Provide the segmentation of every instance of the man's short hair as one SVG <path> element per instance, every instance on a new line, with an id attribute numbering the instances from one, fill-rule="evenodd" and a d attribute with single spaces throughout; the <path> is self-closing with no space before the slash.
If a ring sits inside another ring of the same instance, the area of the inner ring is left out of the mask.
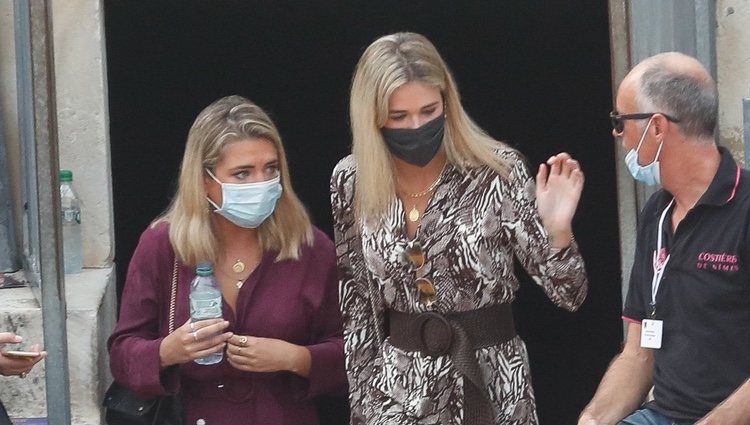
<path id="1" fill-rule="evenodd" d="M 679 127 L 684 135 L 688 137 L 713 138 L 717 122 L 718 112 L 718 99 L 716 85 L 712 79 L 686 73 L 672 69 L 664 60 L 656 61 L 643 72 L 640 81 L 640 87 L 638 99 L 639 107 L 648 112 L 661 112 L 674 116 L 680 120 Z"/>

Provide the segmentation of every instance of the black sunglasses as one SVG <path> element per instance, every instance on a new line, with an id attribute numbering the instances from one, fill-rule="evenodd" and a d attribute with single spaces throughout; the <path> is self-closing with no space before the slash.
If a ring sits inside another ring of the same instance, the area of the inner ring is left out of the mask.
<path id="1" fill-rule="evenodd" d="M 621 133 L 624 129 L 624 120 L 638 120 L 650 118 L 654 115 L 659 114 L 663 115 L 667 120 L 678 124 L 681 120 L 660 112 L 643 113 L 623 114 L 619 114 L 615 111 L 611 111 L 609 115 L 613 129 L 618 133 Z"/>
<path id="2" fill-rule="evenodd" d="M 404 253 L 404 256 L 418 275 L 414 283 L 419 292 L 419 302 L 428 307 L 432 305 L 437 299 L 437 291 L 432 281 L 422 276 L 419 272 L 425 264 L 425 255 L 420 242 L 416 240 L 409 242 Z"/>

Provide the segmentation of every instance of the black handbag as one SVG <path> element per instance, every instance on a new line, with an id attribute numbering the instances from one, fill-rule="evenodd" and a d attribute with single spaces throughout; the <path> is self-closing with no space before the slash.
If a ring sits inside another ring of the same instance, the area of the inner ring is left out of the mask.
<path id="1" fill-rule="evenodd" d="M 0 425 L 12 425 L 12 423 L 2 402 L 0 400 Z"/>
<path id="2" fill-rule="evenodd" d="M 161 396 L 148 400 L 142 400 L 136 397 L 132 391 L 114 381 L 107 391 L 104 401 L 106 409 L 106 424 L 111 425 L 183 425 L 184 421 L 182 405 L 178 396 Z"/>
<path id="3" fill-rule="evenodd" d="M 179 395 L 166 395 L 147 400 L 141 400 L 129 389 L 114 381 L 106 392 L 103 403 L 106 410 L 106 424 L 111 425 L 184 425 L 186 421 L 184 417 L 184 410 Z M 177 282 L 178 263 L 175 258 L 173 270 L 169 317 L 169 334 L 174 331 L 174 318 Z"/>

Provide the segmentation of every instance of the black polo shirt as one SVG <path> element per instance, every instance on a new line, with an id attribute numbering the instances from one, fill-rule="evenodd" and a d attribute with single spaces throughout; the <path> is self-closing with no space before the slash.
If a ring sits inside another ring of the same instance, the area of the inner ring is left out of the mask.
<path id="1" fill-rule="evenodd" d="M 725 399 L 750 376 L 750 173 L 740 168 L 726 149 L 720 147 L 721 160 L 717 173 L 705 193 L 680 223 L 676 232 L 672 233 L 671 210 L 667 213 L 663 227 L 663 243 L 670 256 L 656 297 L 655 318 L 663 321 L 662 348 L 655 351 L 654 386 L 654 401 L 648 406 L 674 419 L 696 421 Z M 654 252 L 656 248 L 659 217 L 674 197 L 663 189 L 650 197 L 640 216 L 634 261 L 628 293 L 623 314 L 624 320 L 639 321 L 651 315 L 651 295 Z"/>

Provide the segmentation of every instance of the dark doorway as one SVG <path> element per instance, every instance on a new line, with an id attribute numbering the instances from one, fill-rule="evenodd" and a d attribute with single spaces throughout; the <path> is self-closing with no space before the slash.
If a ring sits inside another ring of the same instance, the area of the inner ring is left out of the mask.
<path id="1" fill-rule="evenodd" d="M 541 424 L 571 424 L 591 396 L 608 362 L 621 347 L 620 282 L 614 149 L 606 117 L 611 108 L 610 61 L 607 3 L 600 0 L 553 2 L 542 0 L 510 1 L 398 1 L 322 0 L 298 2 L 279 0 L 249 1 L 172 0 L 130 1 L 105 0 L 106 27 L 118 283 L 121 288 L 128 261 L 142 231 L 167 205 L 173 190 L 188 128 L 199 111 L 218 97 L 234 93 L 249 97 L 272 114 L 287 147 L 295 187 L 320 227 L 331 234 L 328 180 L 334 164 L 349 152 L 350 138 L 347 115 L 349 83 L 356 62 L 364 47 L 380 35 L 403 30 L 422 32 L 438 47 L 456 76 L 466 109 L 486 131 L 523 151 L 532 167 L 564 149 L 579 159 L 586 174 L 586 186 L 575 224 L 576 236 L 586 260 L 590 281 L 589 297 L 579 312 L 573 314 L 558 310 L 530 280 L 524 281 L 514 306 L 519 330 L 528 347 Z M 323 424 L 345 423 L 345 405 L 339 400 L 323 404 Z"/>

